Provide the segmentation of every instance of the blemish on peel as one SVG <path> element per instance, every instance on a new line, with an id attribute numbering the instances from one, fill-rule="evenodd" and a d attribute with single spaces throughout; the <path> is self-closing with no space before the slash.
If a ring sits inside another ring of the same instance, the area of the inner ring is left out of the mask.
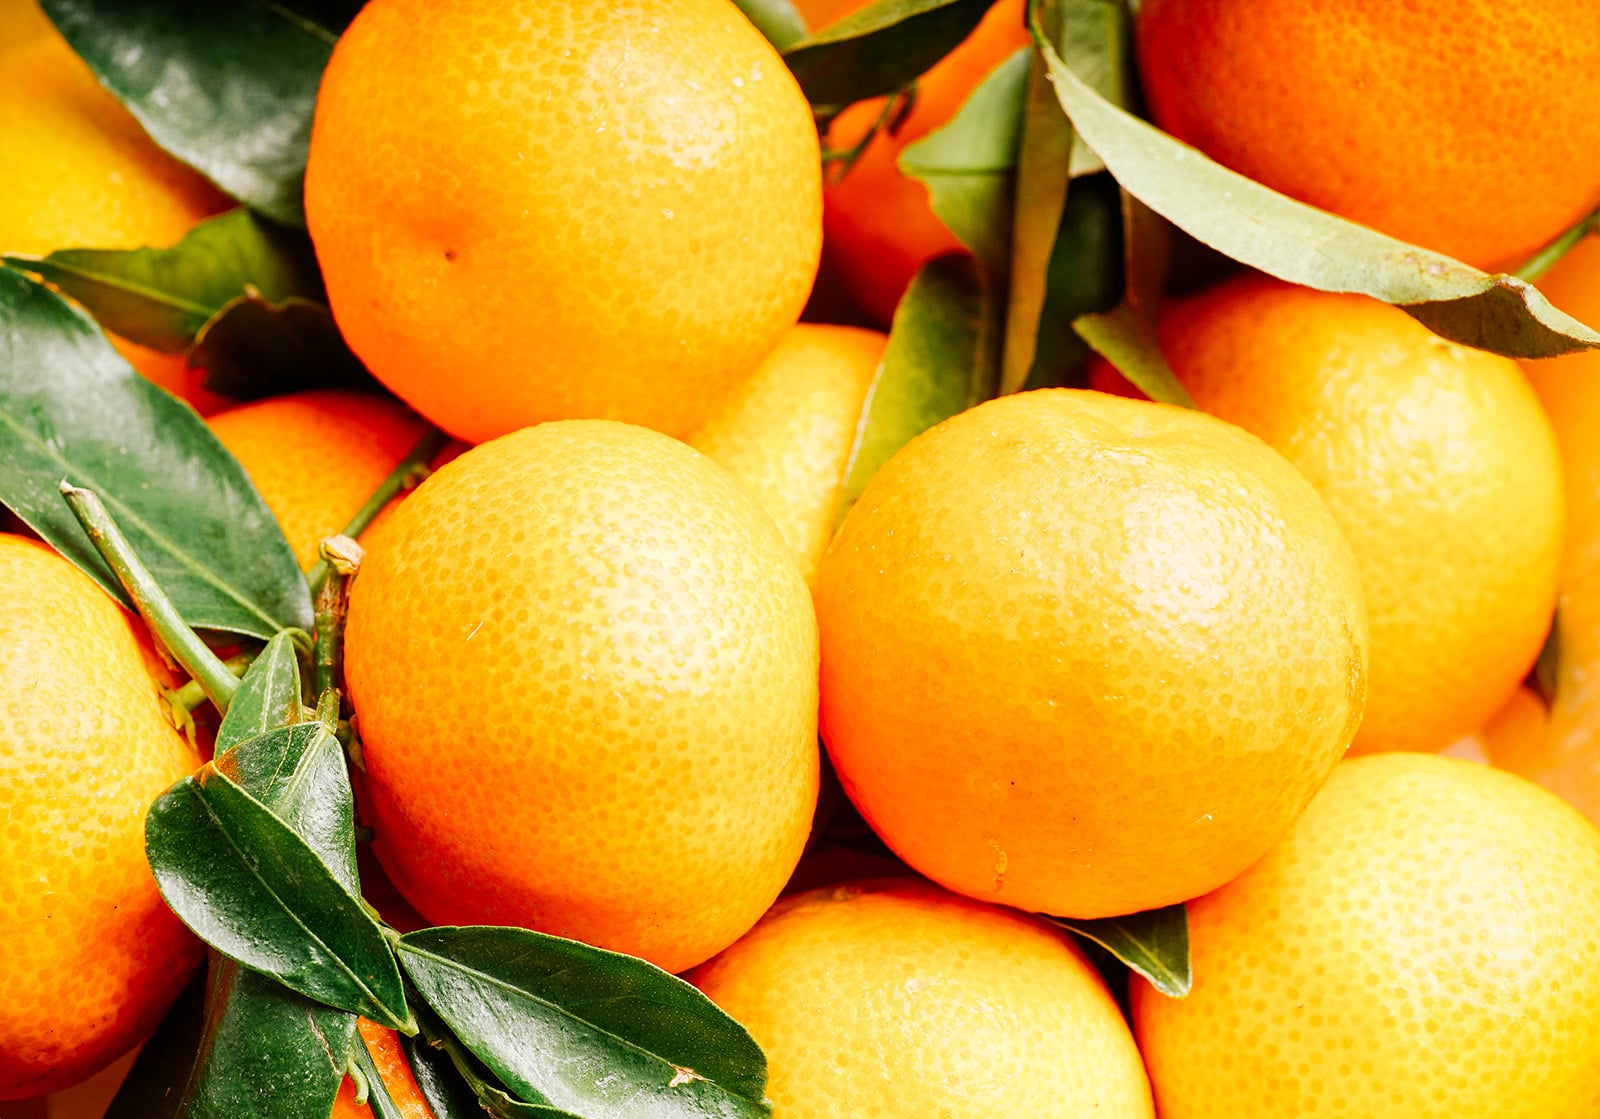
<path id="1" fill-rule="evenodd" d="M 987 841 L 995 856 L 993 867 L 993 881 L 994 889 L 998 892 L 1003 890 L 1004 881 L 1009 862 L 1007 854 L 1001 847 L 997 840 L 991 839 Z"/>

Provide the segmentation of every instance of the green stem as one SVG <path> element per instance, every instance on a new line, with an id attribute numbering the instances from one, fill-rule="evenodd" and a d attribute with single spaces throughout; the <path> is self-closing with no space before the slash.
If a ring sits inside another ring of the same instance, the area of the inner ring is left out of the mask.
<path id="1" fill-rule="evenodd" d="M 320 697 L 341 687 L 344 630 L 348 606 L 348 589 L 350 580 L 359 566 L 362 554 L 359 545 L 347 537 L 339 536 L 324 541 L 322 551 L 329 573 L 317 591 L 315 602 L 315 635 L 313 649 L 314 689 L 316 694 Z M 336 705 L 330 732 L 335 730 L 338 709 Z"/>
<path id="2" fill-rule="evenodd" d="M 126 540 L 97 494 L 63 481 L 59 489 L 94 545 L 117 576 L 143 620 L 176 661 L 195 679 L 219 712 L 225 714 L 239 681 L 194 632 Z"/>
<path id="3" fill-rule="evenodd" d="M 916 83 L 912 82 L 886 97 L 879 115 L 859 141 L 847 148 L 841 149 L 825 148 L 822 153 L 822 162 L 826 172 L 837 177 L 834 181 L 845 176 L 879 133 L 887 129 L 892 134 L 897 131 L 906 116 L 914 106 L 917 93 Z"/>
<path id="4" fill-rule="evenodd" d="M 1568 251 L 1588 234 L 1600 228 L 1600 212 L 1590 215 L 1570 228 L 1553 242 L 1546 246 L 1516 271 L 1516 277 L 1530 283 L 1536 282 Z"/>
<path id="5" fill-rule="evenodd" d="M 405 489 L 413 487 L 428 476 L 431 471 L 428 464 L 449 443 L 449 436 L 435 428 L 422 438 L 377 488 L 340 534 L 355 539 L 364 531 L 395 496 Z M 307 574 L 307 579 L 314 596 L 318 594 L 329 576 L 330 566 L 326 559 L 320 559 Z"/>
<path id="6" fill-rule="evenodd" d="M 186 713 L 192 713 L 207 697 L 201 685 L 192 679 L 185 684 L 166 693 L 167 702 L 176 710 L 181 710 Z M 222 662 L 225 668 L 236 677 L 241 677 L 260 652 L 256 651 L 238 654 Z"/>
<path id="7" fill-rule="evenodd" d="M 384 1082 L 364 1038 L 358 1034 L 357 1043 L 354 1047 L 354 1064 L 365 1078 L 367 1090 L 364 1101 L 371 1109 L 375 1119 L 404 1119 L 403 1115 L 388 1093 Z"/>

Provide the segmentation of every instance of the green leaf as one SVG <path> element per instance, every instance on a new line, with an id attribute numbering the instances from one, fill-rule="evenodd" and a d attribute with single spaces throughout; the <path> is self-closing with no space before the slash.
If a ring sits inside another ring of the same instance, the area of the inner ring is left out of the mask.
<path id="1" fill-rule="evenodd" d="M 1191 975 L 1187 912 L 1183 903 L 1121 917 L 1087 920 L 1050 917 L 1052 921 L 1102 946 L 1130 968 L 1148 980 L 1162 994 L 1176 998 L 1186 997 L 1191 987 Z"/>
<path id="2" fill-rule="evenodd" d="M 1554 308 L 1529 284 L 1510 276 L 1489 276 L 1445 256 L 1413 246 L 1293 200 L 1222 166 L 1106 100 L 1074 73 L 1043 35 L 1041 10 L 1050 4 L 1035 2 L 1034 40 L 1046 59 L 1059 100 L 1079 135 L 1100 157 L 1125 190 L 1191 236 L 1234 259 L 1288 281 L 1324 290 L 1362 293 L 1402 307 L 1440 335 L 1463 344 L 1521 358 L 1546 357 L 1600 346 L 1600 334 Z"/>
<path id="3" fill-rule="evenodd" d="M 1093 90 L 1112 104 L 1134 112 L 1132 49 L 1133 33 L 1131 14 L 1123 0 L 1076 0 L 1071 3 L 1053 3 L 1059 26 L 1050 40 L 1057 45 L 1068 66 Z M 1080 141 L 1075 143 L 1071 154 L 1070 173 L 1074 177 L 1105 171 L 1104 164 L 1089 146 Z"/>
<path id="4" fill-rule="evenodd" d="M 932 211 L 979 260 L 1000 275 L 1008 270 L 1012 229 L 1012 198 L 1032 50 L 1021 48 L 1001 63 L 975 88 L 957 112 L 943 127 L 908 145 L 897 159 L 900 171 L 926 184 Z"/>
<path id="5" fill-rule="evenodd" d="M 1551 625 L 1529 678 L 1529 683 L 1547 706 L 1553 706 L 1558 699 L 1561 676 L 1561 616 L 1559 608 L 1551 620 Z"/>
<path id="6" fill-rule="evenodd" d="M 192 410 L 133 371 L 89 318 L 47 287 L 13 268 L 0 267 L 0 446 L 0 501 L 124 604 L 123 590 L 60 496 L 62 479 L 97 490 L 133 545 L 190 626 L 267 638 L 285 628 L 311 629 L 312 612 L 308 588 L 277 523 L 238 464 Z"/>
<path id="7" fill-rule="evenodd" d="M 423 1033 L 409 1037 L 401 1035 L 400 1041 L 421 1095 L 433 1112 L 436 1119 L 482 1119 L 482 1110 L 474 1093 L 443 1051 L 429 1043 Z M 424 1013 L 419 1010 L 416 1016 L 425 1023 Z"/>
<path id="8" fill-rule="evenodd" d="M 805 37 L 808 29 L 803 17 L 790 0 L 734 0 L 735 4 L 767 39 L 780 51 Z"/>
<path id="9" fill-rule="evenodd" d="M 296 297 L 276 304 L 260 296 L 245 296 L 229 303 L 202 329 L 190 358 L 191 363 L 208 371 L 208 388 L 241 401 L 314 388 L 378 389 L 377 383 L 347 346 L 326 306 Z"/>
<path id="10" fill-rule="evenodd" d="M 209 764 L 196 775 L 182 779 L 157 800 L 146 817 L 146 853 L 167 904 L 201 939 L 228 957 L 316 1001 L 361 1015 L 393 1028 L 409 1028 L 399 968 L 379 926 L 302 835 Z"/>
<path id="11" fill-rule="evenodd" d="M 220 754 L 241 743 L 276 728 L 291 725 L 300 719 L 302 694 L 298 660 L 292 634 L 280 633 L 272 638 L 257 656 L 243 676 L 217 732 L 215 750 Z M 239 781 L 245 788 L 270 805 L 270 799 L 247 783 Z"/>
<path id="12" fill-rule="evenodd" d="M 1044 309 L 1039 317 L 1036 349 L 1024 389 L 1084 383 L 1083 365 L 1090 351 L 1072 325 L 1085 314 L 1108 311 L 1118 303 L 1124 279 L 1122 193 L 1108 174 L 1073 179 L 1051 252 Z"/>
<path id="13" fill-rule="evenodd" d="M 949 255 L 927 263 L 918 273 L 896 311 L 885 353 L 869 390 L 846 470 L 839 519 L 843 518 L 881 465 L 914 436 L 994 395 L 997 376 L 1000 309 L 975 260 L 963 255 Z"/>
<path id="14" fill-rule="evenodd" d="M 184 1093 L 201 1043 L 207 982 L 205 972 L 197 972 L 142 1049 L 104 1115 L 104 1119 L 179 1119 L 183 1112 Z"/>
<path id="15" fill-rule="evenodd" d="M 812 104 L 825 112 L 861 100 L 893 92 L 926 72 L 972 32 L 994 0 L 878 0 L 789 47 L 783 56 Z"/>
<path id="16" fill-rule="evenodd" d="M 470 1051 L 525 1102 L 590 1119 L 618 1119 L 645 1114 L 655 1117 L 765 1117 L 766 1058 L 747 1032 L 689 984 L 641 960 L 523 929 L 491 927 L 432 928 L 404 936 L 398 953 L 407 975 L 431 1008 Z"/>
<path id="17" fill-rule="evenodd" d="M 159 145 L 209 177 L 229 194 L 285 224 L 303 225 L 302 189 L 315 97 L 336 38 L 361 6 L 360 0 L 298 0 L 292 5 L 255 0 L 218 3 L 205 0 L 42 0 L 42 6 L 70 43 Z"/>
<path id="18" fill-rule="evenodd" d="M 38 274 L 84 305 L 104 328 L 141 345 L 171 353 L 185 353 L 206 323 L 229 303 L 253 291 L 272 301 L 297 296 L 319 300 L 325 298 L 310 240 L 304 233 L 286 229 L 241 208 L 201 222 L 173 247 L 125 250 L 65 249 L 41 258 L 7 256 L 6 262 Z"/>

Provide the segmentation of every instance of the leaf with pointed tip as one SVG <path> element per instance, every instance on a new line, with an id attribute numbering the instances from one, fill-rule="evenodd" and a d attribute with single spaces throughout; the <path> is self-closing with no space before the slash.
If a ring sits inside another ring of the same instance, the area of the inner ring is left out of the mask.
<path id="1" fill-rule="evenodd" d="M 901 172 L 926 184 L 930 206 L 942 222 L 984 264 L 1002 275 L 1008 269 L 1012 228 L 1012 197 L 1031 54 L 1025 47 L 1013 53 L 985 77 L 945 125 L 905 147 L 897 160 Z"/>
<path id="2" fill-rule="evenodd" d="M 781 51 L 805 37 L 808 30 L 805 20 L 791 0 L 734 0 L 735 4 L 774 47 Z"/>
<path id="3" fill-rule="evenodd" d="M 1060 25 L 1050 40 L 1058 45 L 1063 59 L 1088 86 L 1112 104 L 1124 109 L 1133 110 L 1132 18 L 1125 0 L 1078 0 L 1072 3 L 1051 5 Z M 1075 143 L 1071 157 L 1070 173 L 1074 178 L 1106 170 L 1104 164 L 1090 147 L 1080 141 Z"/>
<path id="4" fill-rule="evenodd" d="M 590 1119 L 620 1119 L 645 1113 L 663 1119 L 765 1119 L 766 1058 L 747 1032 L 689 984 L 641 960 L 524 929 L 492 927 L 422 929 L 403 938 L 398 952 L 408 978 L 457 1038 L 525 1103 Z"/>
<path id="5" fill-rule="evenodd" d="M 968 36 L 995 0 L 879 0 L 793 44 L 784 53 L 784 58 L 812 105 L 825 112 L 857 101 L 893 92 L 920 76 Z"/>
<path id="6" fill-rule="evenodd" d="M 242 677 L 216 735 L 215 751 L 219 754 L 247 740 L 279 727 L 288 726 L 299 720 L 302 702 L 302 693 L 298 659 L 292 635 L 282 632 L 274 636 L 260 652 Z M 259 799 L 269 803 L 267 798 L 257 793 Z"/>
<path id="7" fill-rule="evenodd" d="M 1035 0 L 1033 24 L 1034 40 L 1048 64 L 1056 93 L 1079 136 L 1095 151 L 1125 190 L 1188 234 L 1234 259 L 1287 281 L 1324 290 L 1362 293 L 1402 307 L 1440 335 L 1463 344 L 1521 358 L 1547 357 L 1600 346 L 1600 334 L 1557 310 L 1529 284 L 1508 275 L 1491 276 L 1442 255 L 1400 241 L 1293 200 L 1220 165 L 1103 98 L 1069 67 L 1043 33 L 1044 9 L 1062 0 Z"/>
<path id="8" fill-rule="evenodd" d="M 1052 921 L 1100 945 L 1148 981 L 1163 994 L 1176 998 L 1186 997 L 1191 987 L 1190 955 L 1186 906 L 1179 904 L 1120 917 L 1086 920 L 1052 917 Z"/>
<path id="9" fill-rule="evenodd" d="M 0 446 L 0 500 L 52 545 L 126 605 L 123 589 L 60 496 L 62 479 L 97 491 L 141 558 L 190 626 L 267 638 L 285 628 L 311 629 L 310 592 L 279 526 L 238 463 L 192 410 L 134 372 L 87 316 L 40 282 L 13 268 L 0 265 Z"/>
<path id="10" fill-rule="evenodd" d="M 361 0 L 296 0 L 291 4 L 254 0 L 42 0 L 42 6 L 64 36 L 160 146 L 203 173 L 230 195 L 287 225 L 303 224 L 302 190 L 315 98 L 337 36 L 361 7 Z"/>
<path id="11" fill-rule="evenodd" d="M 254 294 L 231 301 L 201 330 L 190 358 L 192 364 L 208 371 L 207 388 L 235 399 L 248 400 L 315 388 L 375 389 L 378 385 L 343 339 L 327 306 L 295 297 L 278 304 Z"/>
<path id="12" fill-rule="evenodd" d="M 146 854 L 164 898 L 184 923 L 214 949 L 314 1000 L 367 1017 L 392 1028 L 406 1027 L 409 1021 L 398 967 L 379 926 L 305 838 L 211 764 L 175 784 L 155 802 L 146 817 Z"/>
<path id="13" fill-rule="evenodd" d="M 1124 268 L 1121 200 L 1123 195 L 1109 175 L 1104 174 L 1074 179 L 1051 251 L 1044 308 L 1039 317 L 1034 361 L 1023 389 L 1086 384 L 1084 364 L 1091 351 L 1072 326 L 1085 314 L 1106 312 L 1118 304 L 1122 289 Z"/>

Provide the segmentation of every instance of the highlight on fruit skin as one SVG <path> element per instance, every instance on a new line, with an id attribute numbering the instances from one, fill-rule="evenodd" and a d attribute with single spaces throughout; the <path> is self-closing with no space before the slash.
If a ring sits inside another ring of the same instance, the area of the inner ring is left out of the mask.
<path id="1" fill-rule="evenodd" d="M 778 529 L 726 472 L 691 448 L 658 433 L 610 421 L 564 421 L 536 426 L 471 449 L 424 482 L 395 509 L 353 582 L 346 639 L 346 679 L 361 725 L 365 766 L 363 816 L 376 830 L 375 851 L 403 896 L 434 924 L 518 924 L 643 957 L 673 972 L 697 964 L 744 933 L 776 897 L 803 852 L 820 776 L 816 736 L 817 634 L 810 594 Z"/>
<path id="2" fill-rule="evenodd" d="M 876 473 L 824 557 L 815 599 L 822 636 L 821 731 L 847 794 L 886 843 L 914 869 L 967 896 L 1061 916 L 1102 917 L 1155 908 L 1202 894 L 1239 873 L 1281 837 L 1348 747 L 1364 707 L 1367 626 L 1354 559 L 1325 504 L 1283 458 L 1245 431 L 1199 412 L 1060 388 L 1002 397 L 961 414 L 909 442 Z"/>

